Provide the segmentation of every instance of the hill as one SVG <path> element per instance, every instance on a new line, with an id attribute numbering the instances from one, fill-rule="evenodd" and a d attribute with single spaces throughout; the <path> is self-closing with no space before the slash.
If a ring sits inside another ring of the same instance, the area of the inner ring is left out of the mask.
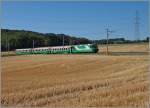
<path id="1" fill-rule="evenodd" d="M 35 47 L 53 46 L 59 46 L 63 45 L 63 36 L 64 38 L 64 43 L 65 45 L 74 44 L 85 44 L 90 43 L 92 42 L 88 39 L 84 38 L 80 38 L 72 36 L 71 36 L 64 34 L 45 33 L 41 33 L 30 31 L 20 30 L 16 30 L 2 29 L 1 32 L 2 32 L 1 39 L 1 45 L 2 51 L 5 51 L 9 49 L 9 50 L 13 50 L 19 48 L 31 48 L 33 45 L 33 39 L 34 41 Z"/>

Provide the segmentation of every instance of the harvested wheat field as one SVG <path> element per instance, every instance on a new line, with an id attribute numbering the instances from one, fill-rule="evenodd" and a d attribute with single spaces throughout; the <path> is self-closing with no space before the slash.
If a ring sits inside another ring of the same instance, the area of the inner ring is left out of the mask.
<path id="1" fill-rule="evenodd" d="M 114 44 L 108 45 L 109 47 L 109 51 L 112 52 L 132 52 L 130 53 L 135 52 L 148 52 L 149 47 L 148 44 L 149 43 L 134 43 L 130 44 L 121 44 L 117 45 L 119 44 Z M 106 48 L 106 45 L 99 45 L 99 46 L 101 50 L 99 51 L 104 52 L 105 52 Z"/>
<path id="2" fill-rule="evenodd" d="M 148 103 L 148 54 L 129 56 L 131 55 L 123 55 L 117 56 L 111 55 L 107 56 L 98 54 L 74 55 L 30 55 L 18 56 L 2 57 L 2 98 L 1 103 L 5 106 L 99 106 L 104 107 L 111 106 L 109 107 L 122 106 L 131 106 L 146 107 Z M 148 44 L 145 44 L 141 49 L 148 52 Z M 138 46 L 136 46 L 136 51 L 140 50 Z"/>

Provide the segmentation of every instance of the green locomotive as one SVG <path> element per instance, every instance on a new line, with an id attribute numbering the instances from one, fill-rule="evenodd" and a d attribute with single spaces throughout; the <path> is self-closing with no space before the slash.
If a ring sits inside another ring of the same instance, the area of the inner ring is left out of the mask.
<path id="1" fill-rule="evenodd" d="M 96 44 L 84 44 L 80 45 L 76 45 L 64 46 L 48 47 L 33 48 L 21 49 L 16 49 L 16 54 L 69 54 L 84 53 L 96 53 L 98 52 L 98 48 Z"/>

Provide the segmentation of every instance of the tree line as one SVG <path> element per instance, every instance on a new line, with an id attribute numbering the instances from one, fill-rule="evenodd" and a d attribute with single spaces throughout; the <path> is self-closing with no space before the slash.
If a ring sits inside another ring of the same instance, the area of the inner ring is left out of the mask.
<path id="1" fill-rule="evenodd" d="M 144 38 L 146 39 L 140 40 L 127 40 L 124 38 L 120 38 L 108 39 L 108 44 L 118 44 L 131 43 L 138 43 L 149 42 L 149 37 Z M 107 44 L 107 39 L 103 39 L 99 40 L 93 40 L 94 43 L 99 44 Z"/>
<path id="2" fill-rule="evenodd" d="M 2 29 L 1 32 L 1 49 L 2 51 L 13 50 L 23 48 L 32 48 L 33 46 L 33 39 L 34 41 L 34 47 L 38 47 L 55 46 L 62 46 L 63 44 L 63 38 L 64 40 L 64 45 L 70 45 L 74 44 L 72 45 L 81 44 L 86 44 L 91 43 L 91 40 L 84 38 L 78 38 L 76 37 L 63 34 L 46 33 L 41 33 L 30 31 L 20 30 L 16 30 Z"/>
<path id="3" fill-rule="evenodd" d="M 71 36 L 64 34 L 45 33 L 41 33 L 30 31 L 21 30 L 17 30 L 1 29 L 1 51 L 13 50 L 17 49 L 26 48 L 32 48 L 33 46 L 33 39 L 34 41 L 34 47 L 39 47 L 56 46 L 62 46 L 63 44 L 66 45 L 70 45 L 85 44 L 89 44 L 93 43 L 98 44 L 106 44 L 107 42 L 107 40 L 106 39 L 96 40 L 90 40 L 86 38 L 78 38 L 80 37 Z M 149 41 L 149 37 L 148 37 L 143 40 L 134 41 L 132 40 L 127 40 L 123 38 L 108 39 L 109 43 L 110 44 L 132 43 L 143 42 L 147 42 Z M 64 43 L 63 41 L 64 39 Z"/>

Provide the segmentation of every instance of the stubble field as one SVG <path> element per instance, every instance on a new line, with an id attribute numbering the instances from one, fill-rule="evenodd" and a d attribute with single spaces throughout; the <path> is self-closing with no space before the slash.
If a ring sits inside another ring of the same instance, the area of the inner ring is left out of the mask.
<path id="1" fill-rule="evenodd" d="M 99 106 L 103 107 L 110 106 L 133 106 L 146 107 L 148 103 L 148 54 L 139 54 L 137 52 L 148 52 L 148 44 L 128 44 L 124 45 L 115 45 L 110 47 L 111 52 L 135 52 L 138 54 L 133 55 L 128 54 L 124 55 L 110 55 L 108 56 L 99 54 L 73 55 L 30 55 L 18 56 L 2 57 L 2 97 L 1 101 L 2 105 L 7 106 Z M 106 46 L 100 46 L 101 52 L 104 52 Z"/>

